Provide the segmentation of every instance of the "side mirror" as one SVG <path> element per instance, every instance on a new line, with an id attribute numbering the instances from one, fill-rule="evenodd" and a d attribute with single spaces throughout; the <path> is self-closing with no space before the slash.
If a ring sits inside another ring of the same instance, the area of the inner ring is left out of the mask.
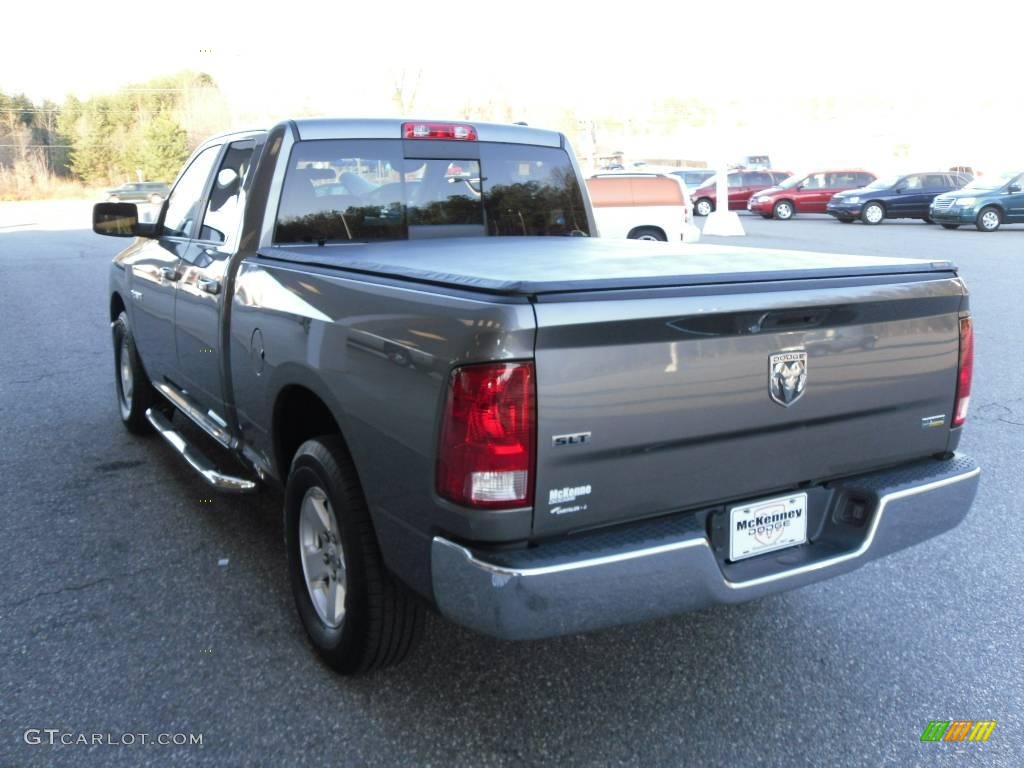
<path id="1" fill-rule="evenodd" d="M 137 205 L 132 203 L 116 203 L 105 202 L 95 204 L 93 210 L 93 232 L 102 235 L 120 237 L 152 236 L 156 227 L 151 224 L 140 224 Z"/>
<path id="2" fill-rule="evenodd" d="M 217 174 L 217 185 L 221 188 L 226 188 L 238 179 L 238 174 L 234 169 L 228 168 L 224 168 Z"/>
<path id="3" fill-rule="evenodd" d="M 898 187 L 893 190 L 895 194 L 901 194 L 905 191 L 905 187 Z"/>
<path id="4" fill-rule="evenodd" d="M 1006 191 L 1009 193 L 1019 193 L 1023 190 L 1020 184 L 1011 184 Z"/>

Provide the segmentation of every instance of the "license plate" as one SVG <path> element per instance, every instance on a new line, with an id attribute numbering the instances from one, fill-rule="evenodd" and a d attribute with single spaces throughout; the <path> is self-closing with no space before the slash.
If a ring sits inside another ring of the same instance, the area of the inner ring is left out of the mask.
<path id="1" fill-rule="evenodd" d="M 800 493 L 733 507 L 729 510 L 730 520 L 730 560 L 735 561 L 802 544 L 807 541 L 807 493 Z"/>

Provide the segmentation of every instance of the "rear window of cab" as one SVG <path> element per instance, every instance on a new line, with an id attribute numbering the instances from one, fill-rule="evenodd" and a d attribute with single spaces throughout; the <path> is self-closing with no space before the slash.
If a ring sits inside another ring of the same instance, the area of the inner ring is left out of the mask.
<path id="1" fill-rule="evenodd" d="M 410 158 L 402 140 L 322 140 L 297 142 L 289 158 L 275 227 L 274 242 L 278 244 L 381 241 L 460 236 L 561 236 L 590 234 L 582 194 L 568 154 L 560 148 L 479 142 L 479 157 L 437 157 L 437 150 L 424 151 L 425 158 Z"/>

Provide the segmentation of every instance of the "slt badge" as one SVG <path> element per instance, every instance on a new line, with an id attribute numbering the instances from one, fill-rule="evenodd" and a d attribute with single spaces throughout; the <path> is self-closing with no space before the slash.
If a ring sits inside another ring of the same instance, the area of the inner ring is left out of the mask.
<path id="1" fill-rule="evenodd" d="M 802 397 L 805 391 L 807 379 L 807 352 L 802 350 L 774 354 L 769 357 L 769 393 L 772 400 L 785 407 L 789 407 Z"/>

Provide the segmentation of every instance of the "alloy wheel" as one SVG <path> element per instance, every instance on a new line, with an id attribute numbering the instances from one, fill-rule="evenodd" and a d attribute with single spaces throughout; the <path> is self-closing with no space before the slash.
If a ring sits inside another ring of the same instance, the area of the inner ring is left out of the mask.
<path id="1" fill-rule="evenodd" d="M 347 583 L 345 558 L 338 530 L 338 524 L 326 493 L 319 487 L 313 486 L 306 492 L 300 507 L 298 542 L 307 591 L 319 619 L 330 628 L 335 629 L 341 626 L 345 617 L 345 600 Z"/>

